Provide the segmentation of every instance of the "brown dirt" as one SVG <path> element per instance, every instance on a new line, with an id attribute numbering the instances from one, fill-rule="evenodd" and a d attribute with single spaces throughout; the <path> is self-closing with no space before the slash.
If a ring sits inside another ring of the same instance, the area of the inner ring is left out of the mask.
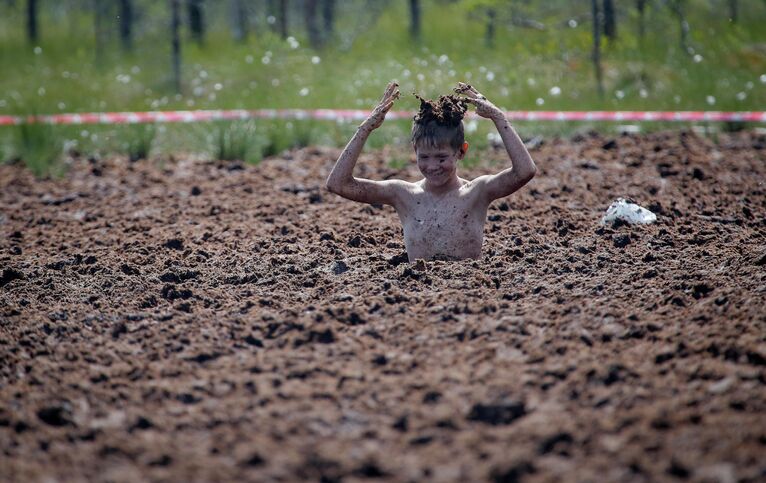
<path id="1" fill-rule="evenodd" d="M 699 481 L 762 481 L 766 474 L 766 161 L 766 139 L 752 132 L 720 136 L 718 143 L 685 132 L 547 141 L 532 152 L 540 171 L 529 187 L 490 208 L 482 260 L 404 264 L 401 229 L 392 209 L 345 202 L 320 188 L 338 150 L 306 149 L 253 167 L 229 162 L 76 161 L 64 180 L 37 182 L 18 166 L 0 166 L 0 481 L 252 480 L 515 481 L 641 481 L 689 478 Z M 600 227 L 598 221 L 610 202 L 623 195 L 657 211 L 659 222 L 644 227 Z M 364 154 L 356 173 L 372 178 L 417 177 L 414 165 L 400 171 L 386 167 L 385 153 Z M 491 171 L 480 167 L 463 175 L 472 176 Z"/>

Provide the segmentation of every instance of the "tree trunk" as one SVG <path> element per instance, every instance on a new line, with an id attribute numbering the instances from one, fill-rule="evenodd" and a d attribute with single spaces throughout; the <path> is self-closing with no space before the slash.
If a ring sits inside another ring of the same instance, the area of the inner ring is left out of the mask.
<path id="1" fill-rule="evenodd" d="M 592 59 L 593 59 L 597 85 L 597 89 L 599 97 L 604 98 L 604 92 L 602 70 L 600 54 L 601 27 L 603 19 L 603 15 L 599 10 L 598 0 L 591 0 L 592 8 L 593 38 L 593 44 Z"/>
<path id="2" fill-rule="evenodd" d="M 105 6 L 103 2 L 99 0 L 93 0 L 94 26 L 95 48 L 96 62 L 97 66 L 101 64 L 103 60 L 103 49 L 105 42 L 104 21 L 104 8 Z"/>
<path id="3" fill-rule="evenodd" d="M 267 0 L 266 7 L 266 19 L 268 27 L 271 31 L 276 31 L 276 20 L 277 16 L 276 7 L 276 0 Z"/>
<path id="4" fill-rule="evenodd" d="M 180 30 L 180 0 L 170 0 L 171 6 L 171 38 L 172 62 L 173 80 L 176 93 L 181 93 L 181 50 L 179 30 Z"/>
<path id="5" fill-rule="evenodd" d="M 646 0 L 637 0 L 636 5 L 638 11 L 639 19 L 639 23 L 638 28 L 639 32 L 639 40 L 642 45 L 645 37 L 645 14 Z"/>
<path id="6" fill-rule="evenodd" d="M 132 0 L 119 0 L 119 28 L 121 43 L 124 50 L 128 51 L 132 50 L 132 33 L 133 9 Z"/>
<path id="7" fill-rule="evenodd" d="M 616 21 L 614 5 L 613 0 L 603 0 L 604 32 L 605 37 L 609 39 L 610 42 L 615 41 L 617 36 L 616 25 Z"/>
<path id="8" fill-rule="evenodd" d="M 334 33 L 335 11 L 335 0 L 322 0 L 322 14 L 323 18 L 324 30 L 325 39 L 329 39 L 333 37 Z"/>
<path id="9" fill-rule="evenodd" d="M 38 7 L 37 0 L 27 0 L 27 33 L 28 39 L 30 43 L 34 43 L 38 41 Z"/>
<path id="10" fill-rule="evenodd" d="M 729 12 L 729 16 L 730 18 L 733 23 L 737 23 L 738 21 L 738 1 L 736 0 L 728 0 Z"/>
<path id="11" fill-rule="evenodd" d="M 494 48 L 494 42 L 496 22 L 496 10 L 493 8 L 489 8 L 486 13 L 487 15 L 486 20 L 485 41 L 485 45 L 489 48 Z"/>
<path id="12" fill-rule="evenodd" d="M 421 31 L 421 7 L 420 0 L 409 0 L 410 13 L 411 17 L 410 30 L 411 37 L 417 40 L 420 39 Z"/>
<path id="13" fill-rule="evenodd" d="M 244 4 L 244 0 L 231 0 L 230 5 L 232 24 L 233 36 L 236 41 L 241 42 L 245 41 L 248 36 L 249 25 L 248 20 L 248 13 Z"/>
<path id="14" fill-rule="evenodd" d="M 278 0 L 278 12 L 277 19 L 279 31 L 282 38 L 285 39 L 288 37 L 288 0 Z"/>
<path id="15" fill-rule="evenodd" d="M 669 5 L 672 11 L 676 16 L 679 22 L 680 38 L 680 46 L 684 52 L 689 53 L 690 51 L 687 40 L 690 28 L 685 16 L 683 6 L 684 8 L 685 0 L 670 0 Z"/>
<path id="16" fill-rule="evenodd" d="M 304 11 L 304 16 L 309 42 L 312 48 L 316 49 L 321 47 L 321 39 L 319 29 L 317 23 L 317 12 L 318 0 L 305 0 Z"/>
<path id="17" fill-rule="evenodd" d="M 193 39 L 200 45 L 202 45 L 204 41 L 204 33 L 205 28 L 204 23 L 203 4 L 203 0 L 187 0 L 187 8 L 190 32 Z"/>

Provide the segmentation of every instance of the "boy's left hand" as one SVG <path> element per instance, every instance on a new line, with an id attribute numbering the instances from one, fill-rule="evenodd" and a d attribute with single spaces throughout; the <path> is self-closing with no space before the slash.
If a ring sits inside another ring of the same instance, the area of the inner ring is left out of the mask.
<path id="1" fill-rule="evenodd" d="M 463 99 L 476 107 L 476 113 L 482 117 L 494 120 L 503 119 L 505 115 L 502 110 L 489 101 L 471 85 L 462 82 L 458 82 L 458 86 L 453 90 L 458 94 L 465 96 Z"/>

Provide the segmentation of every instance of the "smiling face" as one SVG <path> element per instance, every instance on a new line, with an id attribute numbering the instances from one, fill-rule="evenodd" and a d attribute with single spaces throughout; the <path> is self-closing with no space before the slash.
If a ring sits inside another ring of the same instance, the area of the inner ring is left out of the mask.
<path id="1" fill-rule="evenodd" d="M 434 112 L 438 111 L 444 114 L 443 105 L 425 102 L 423 103 L 427 108 L 424 115 L 421 111 L 413 124 L 411 140 L 416 153 L 418 166 L 426 181 L 427 186 L 431 188 L 445 187 L 458 181 L 456 173 L 457 161 L 463 158 L 469 146 L 465 143 L 462 119 L 463 111 L 457 112 L 450 111 L 454 116 L 449 119 L 442 119 L 435 116 Z M 443 96 L 440 101 L 445 101 Z"/>
<path id="2" fill-rule="evenodd" d="M 417 158 L 417 164 L 420 171 L 427 181 L 432 186 L 441 186 L 456 178 L 457 162 L 464 157 L 467 146 L 465 145 L 458 149 L 454 149 L 449 145 L 433 145 L 426 143 L 422 143 L 419 145 L 414 145 Z"/>

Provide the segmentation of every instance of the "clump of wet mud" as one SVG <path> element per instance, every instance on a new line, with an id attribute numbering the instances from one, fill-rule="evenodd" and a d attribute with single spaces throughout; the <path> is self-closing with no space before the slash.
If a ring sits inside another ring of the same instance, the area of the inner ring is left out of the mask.
<path id="1" fill-rule="evenodd" d="M 765 136 L 750 132 L 720 135 L 716 142 L 685 131 L 610 137 L 593 134 L 539 141 L 531 152 L 540 171 L 517 195 L 494 202 L 488 210 L 482 259 L 407 263 L 399 220 L 390 207 L 352 203 L 322 190 L 339 149 L 307 148 L 252 166 L 234 162 L 185 159 L 131 162 L 123 157 L 75 161 L 64 179 L 36 181 L 18 165 L 0 168 L 0 481 L 82 480 L 341 481 L 374 478 L 396 481 L 636 480 L 757 481 L 766 473 L 766 367 L 764 297 L 766 278 Z M 659 215 L 656 223 L 648 226 L 599 225 L 604 211 L 618 196 L 634 200 Z M 380 152 L 363 153 L 355 173 L 371 179 L 419 179 L 415 163 L 395 170 Z M 496 171 L 508 161 L 500 149 L 460 176 L 470 178 Z"/>
<path id="2" fill-rule="evenodd" d="M 457 96 L 453 95 L 440 96 L 436 101 L 423 98 L 415 93 L 416 98 L 420 100 L 420 107 L 414 118 L 414 122 L 420 124 L 426 124 L 433 122 L 441 126 L 452 127 L 458 126 L 463 119 L 467 110 L 467 104 L 464 100 Z"/>

